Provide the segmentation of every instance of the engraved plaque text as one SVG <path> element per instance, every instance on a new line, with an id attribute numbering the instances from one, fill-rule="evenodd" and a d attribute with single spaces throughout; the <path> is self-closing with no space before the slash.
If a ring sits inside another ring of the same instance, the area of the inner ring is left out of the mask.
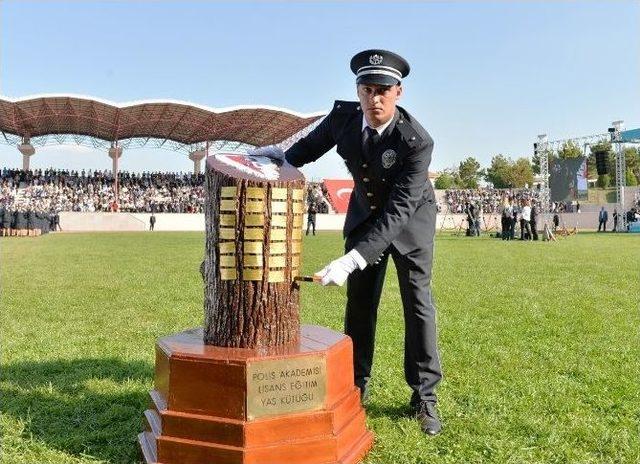
<path id="1" fill-rule="evenodd" d="M 319 409 L 323 407 L 326 394 L 326 357 L 322 355 L 313 355 L 296 358 L 251 361 L 247 365 L 247 419 L 251 420 L 262 417 Z"/>

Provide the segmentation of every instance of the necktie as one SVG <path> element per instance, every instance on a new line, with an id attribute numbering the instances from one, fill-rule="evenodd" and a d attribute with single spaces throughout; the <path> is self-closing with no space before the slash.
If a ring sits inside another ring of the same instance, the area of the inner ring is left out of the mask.
<path id="1" fill-rule="evenodd" d="M 367 126 L 363 132 L 363 154 L 366 161 L 370 160 L 374 154 L 375 148 L 380 140 L 380 136 L 377 130 Z"/>

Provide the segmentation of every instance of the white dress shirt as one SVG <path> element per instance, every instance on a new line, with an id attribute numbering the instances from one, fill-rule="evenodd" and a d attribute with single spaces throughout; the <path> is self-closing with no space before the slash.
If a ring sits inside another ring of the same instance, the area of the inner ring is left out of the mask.
<path id="1" fill-rule="evenodd" d="M 377 131 L 379 135 L 383 135 L 382 134 L 387 127 L 391 124 L 393 120 L 393 116 L 385 123 L 377 127 L 372 126 L 367 122 L 366 118 L 363 113 L 362 122 L 362 127 L 361 132 L 365 130 L 366 127 L 371 127 Z"/>

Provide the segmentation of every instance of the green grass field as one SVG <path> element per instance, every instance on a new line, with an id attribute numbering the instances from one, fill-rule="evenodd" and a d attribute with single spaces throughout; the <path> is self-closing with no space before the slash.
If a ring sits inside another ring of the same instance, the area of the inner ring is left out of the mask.
<path id="1" fill-rule="evenodd" d="M 503 242 L 497 239 L 456 237 L 446 234 L 437 237 L 433 288 L 438 306 L 439 339 L 445 378 L 439 387 L 439 407 L 445 429 L 437 438 L 426 438 L 408 415 L 409 390 L 402 376 L 403 325 L 398 287 L 392 263 L 381 302 L 372 394 L 367 409 L 369 427 L 376 433 L 376 441 L 366 463 L 640 463 L 640 236 L 621 234 L 583 234 L 553 243 Z M 38 238 L 0 239 L 2 368 L 0 386 L 2 463 L 134 463 L 139 459 L 136 442 L 153 377 L 154 345 L 156 338 L 201 324 L 203 299 L 198 267 L 203 254 L 204 236 L 198 233 L 57 234 Z M 341 330 L 346 290 L 307 285 L 302 290 L 302 321 Z M 341 254 L 342 242 L 339 233 L 325 233 L 305 239 L 304 270 L 310 274 Z"/>

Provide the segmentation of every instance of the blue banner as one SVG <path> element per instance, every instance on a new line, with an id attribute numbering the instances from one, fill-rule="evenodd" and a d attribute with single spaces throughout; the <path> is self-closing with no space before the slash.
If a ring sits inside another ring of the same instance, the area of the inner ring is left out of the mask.
<path id="1" fill-rule="evenodd" d="M 640 129 L 634 129 L 632 130 L 622 131 L 620 134 L 620 140 L 623 142 L 631 143 L 633 142 L 640 143 Z"/>

